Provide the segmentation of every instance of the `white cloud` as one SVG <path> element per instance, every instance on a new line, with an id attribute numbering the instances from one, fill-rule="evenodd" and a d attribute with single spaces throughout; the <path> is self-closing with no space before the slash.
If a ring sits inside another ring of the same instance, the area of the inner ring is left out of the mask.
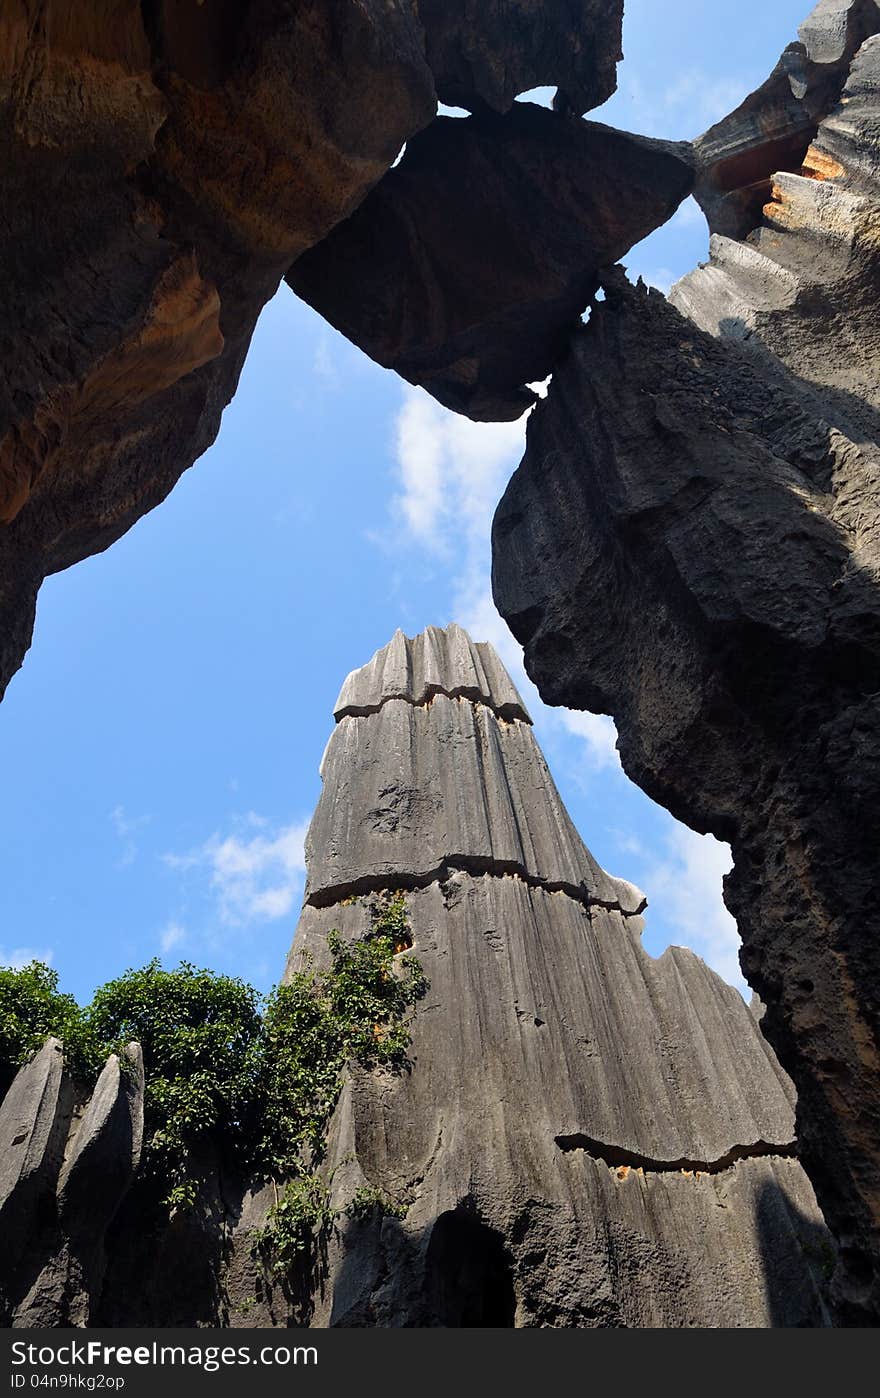
<path id="1" fill-rule="evenodd" d="M 697 67 L 678 74 L 675 81 L 663 92 L 663 102 L 666 108 L 674 111 L 687 112 L 688 118 L 696 127 L 693 131 L 694 136 L 715 123 L 737 108 L 749 92 L 749 82 L 736 78 L 726 79 L 711 75 Z"/>
<path id="2" fill-rule="evenodd" d="M 459 590 L 455 618 L 476 640 L 487 640 L 493 645 L 518 688 L 535 724 L 539 737 L 563 734 L 583 741 L 580 758 L 587 773 L 592 774 L 602 770 L 620 770 L 619 758 L 616 748 L 617 733 L 612 718 L 545 705 L 525 670 L 522 649 L 495 608 L 488 579 L 476 576 L 470 591 L 465 587 Z"/>
<path id="3" fill-rule="evenodd" d="M 339 372 L 331 349 L 329 336 L 325 331 L 320 337 L 315 352 L 313 362 L 313 370 L 316 376 L 329 388 L 338 388 L 340 379 Z"/>
<path id="4" fill-rule="evenodd" d="M 443 458 L 442 433 L 437 430 L 432 403 L 426 396 L 413 391 L 408 394 L 396 421 L 396 449 L 402 492 L 393 498 L 410 532 L 421 541 L 436 546 L 443 512 Z"/>
<path id="5" fill-rule="evenodd" d="M 54 952 L 51 948 L 18 947 L 9 951 L 0 946 L 0 966 L 19 970 L 34 961 L 52 964 Z"/>
<path id="6" fill-rule="evenodd" d="M 463 537 L 466 545 L 488 534 L 489 522 L 505 482 L 524 447 L 524 422 L 479 424 L 445 410 L 421 389 L 408 389 L 395 423 L 395 443 L 400 489 L 394 496 L 393 507 L 413 537 L 436 553 L 448 553 L 453 546 L 460 552 Z"/>
<path id="7" fill-rule="evenodd" d="M 122 852 L 117 863 L 124 868 L 134 863 L 138 852 L 138 847 L 135 835 L 149 823 L 151 818 L 148 814 L 137 817 L 129 817 L 124 807 L 119 803 L 110 814 L 110 818 L 122 844 Z"/>
<path id="8" fill-rule="evenodd" d="M 166 927 L 160 935 L 160 946 L 162 953 L 166 955 L 186 939 L 186 931 L 179 923 L 172 921 Z"/>
<path id="9" fill-rule="evenodd" d="M 273 831 L 265 819 L 251 812 L 238 823 L 238 831 L 222 836 L 216 833 L 195 850 L 182 855 L 171 853 L 162 857 L 169 867 L 184 873 L 200 871 L 207 876 L 210 893 L 216 904 L 216 913 L 221 923 L 238 927 L 257 922 L 274 921 L 291 913 L 301 892 L 305 870 L 304 843 L 308 822 L 293 823 Z"/>
<path id="10" fill-rule="evenodd" d="M 455 561 L 457 566 L 452 583 L 452 616 L 477 640 L 490 640 L 519 688 L 539 731 L 568 734 L 583 740 L 582 756 L 587 772 L 620 765 L 615 751 L 616 731 L 610 718 L 552 708 L 544 705 L 524 669 L 522 650 L 495 608 L 490 585 L 490 538 L 492 518 L 500 497 L 525 448 L 526 417 L 512 423 L 478 424 L 445 409 L 420 390 L 408 389 L 396 419 L 395 434 L 401 491 L 394 499 L 392 509 L 402 520 L 413 541 Z M 546 382 L 532 386 L 542 397 L 547 395 Z"/>
<path id="11" fill-rule="evenodd" d="M 724 905 L 722 897 L 722 880 L 732 867 L 730 848 L 710 835 L 700 835 L 684 826 L 675 824 L 667 836 L 665 857 L 653 859 L 643 866 L 643 879 L 648 889 L 649 909 L 661 914 L 667 925 L 680 936 L 682 944 L 696 951 L 715 971 L 745 994 L 749 994 L 739 966 L 738 957 L 740 941 L 735 921 Z"/>
<path id="12" fill-rule="evenodd" d="M 561 709 L 550 711 L 558 720 L 567 732 L 583 740 L 587 748 L 594 769 L 618 768 L 620 764 L 616 747 L 617 733 L 612 719 L 604 715 L 596 715 L 592 713 Z"/>

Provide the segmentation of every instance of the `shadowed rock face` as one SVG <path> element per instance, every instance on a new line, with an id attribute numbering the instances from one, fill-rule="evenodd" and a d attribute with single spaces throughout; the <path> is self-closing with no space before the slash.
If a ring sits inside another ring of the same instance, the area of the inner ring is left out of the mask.
<path id="1" fill-rule="evenodd" d="M 493 543 L 495 600 L 526 650 L 527 665 L 547 701 L 614 714 L 625 770 L 651 794 L 689 824 L 732 842 L 736 862 L 725 892 L 743 937 L 742 967 L 767 1005 L 764 1029 L 797 1084 L 801 1154 L 843 1253 L 836 1298 L 843 1321 L 880 1315 L 880 1150 L 878 902 L 873 870 L 880 831 L 877 815 L 880 661 L 878 517 L 878 154 L 876 142 L 880 36 L 859 48 L 839 99 L 817 129 L 802 173 L 778 175 L 761 223 L 743 243 L 716 236 L 710 263 L 679 283 L 670 297 L 691 319 L 613 277 L 529 426 L 528 450 L 496 514 Z M 818 21 L 871 8 L 836 5 L 817 10 L 811 41 L 819 44 Z"/>
<path id="2" fill-rule="evenodd" d="M 106 1270 L 105 1242 L 108 1229 L 137 1172 L 142 1146 L 144 1077 L 141 1049 L 134 1043 L 124 1052 L 128 1060 L 124 1074 L 117 1054 L 110 1056 L 89 1098 L 82 1102 L 63 1067 L 61 1042 L 50 1038 L 28 1065 L 21 1069 L 0 1105 L 0 1157 L 3 1161 L 0 1200 L 4 1245 L 0 1259 L 0 1316 L 4 1325 L 27 1327 L 85 1326 L 93 1322 Z"/>
<path id="3" fill-rule="evenodd" d="M 567 338 L 598 286 L 597 273 L 669 218 L 693 186 L 690 147 L 635 136 L 520 102 L 503 117 L 487 111 L 466 119 L 439 118 L 408 145 L 400 163 L 388 173 L 355 215 L 292 267 L 287 280 L 294 290 L 374 359 L 428 390 L 446 406 L 478 420 L 516 419 L 536 398 L 526 385 L 546 378 L 564 348 Z"/>
<path id="4" fill-rule="evenodd" d="M 258 313 L 295 257 L 350 213 L 390 164 L 403 142 L 434 114 L 435 95 L 414 0 L 343 0 L 340 4 L 207 1 L 202 6 L 117 0 L 81 6 L 13 0 L 0 17 L 0 147 L 5 183 L 0 233 L 4 275 L 0 327 L 0 689 L 18 666 L 30 639 L 36 591 L 43 577 L 107 546 L 166 495 L 186 467 L 211 444 L 237 380 Z"/>
<path id="5" fill-rule="evenodd" d="M 391 1197 L 407 1214 L 349 1222 L 330 1246 L 325 1290 L 314 1292 L 312 1323 L 371 1325 L 749 1325 L 822 1323 L 822 1302 L 804 1250 L 828 1248 L 810 1187 L 794 1152 L 793 1090 L 741 998 L 688 950 L 672 949 L 655 962 L 640 947 L 642 894 L 600 870 L 572 827 L 511 684 L 489 646 L 476 647 L 459 627 L 409 640 L 401 635 L 345 683 L 322 770 L 324 790 L 309 834 L 307 898 L 291 955 L 291 971 L 309 954 L 321 961 L 332 927 L 351 939 L 370 934 L 370 889 L 406 890 L 414 948 L 431 984 L 415 1018 L 411 1071 L 398 1077 L 357 1073 L 345 1088 L 330 1131 L 333 1190 L 340 1207 L 365 1183 Z"/>
<path id="6" fill-rule="evenodd" d="M 418 9 L 427 35 L 427 55 L 441 102 L 471 110 L 483 103 L 501 112 L 508 110 L 517 94 L 545 84 L 562 87 L 570 109 L 580 115 L 602 104 L 616 89 L 616 64 L 621 59 L 623 0 L 476 0 L 419 0 Z"/>

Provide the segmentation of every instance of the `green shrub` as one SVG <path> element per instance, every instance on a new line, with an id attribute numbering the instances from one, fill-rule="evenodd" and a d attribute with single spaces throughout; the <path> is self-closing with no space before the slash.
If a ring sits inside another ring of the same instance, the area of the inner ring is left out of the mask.
<path id="1" fill-rule="evenodd" d="M 66 1051 L 75 1049 L 78 1055 L 84 1046 L 84 1026 L 83 1013 L 73 996 L 58 991 L 58 973 L 47 965 L 36 961 L 19 969 L 0 967 L 0 1082 L 4 1091 L 20 1066 L 27 1062 L 50 1036 L 56 1036 L 65 1042 Z"/>
<path id="2" fill-rule="evenodd" d="M 358 1221 L 377 1216 L 386 1216 L 401 1219 L 405 1217 L 407 1212 L 406 1204 L 394 1200 L 382 1190 L 370 1185 L 363 1185 L 357 1189 L 345 1210 L 347 1216 Z"/>
<path id="3" fill-rule="evenodd" d="M 314 1171 L 324 1156 L 326 1131 L 342 1085 L 347 1064 L 354 1062 L 365 1068 L 400 1072 L 407 1063 L 412 1009 L 428 987 L 417 959 L 397 953 L 397 948 L 412 945 L 404 896 L 400 894 L 377 899 L 369 936 L 347 945 L 335 931 L 328 936 L 329 968 L 318 972 L 309 965 L 271 995 L 264 1018 L 263 1069 L 259 1099 L 262 1120 L 253 1162 L 273 1178 L 294 1178 L 270 1213 L 260 1238 L 261 1250 L 275 1273 L 282 1273 L 293 1257 L 307 1250 L 305 1233 L 315 1242 L 316 1230 L 327 1230 L 335 1217 L 319 1190 L 326 1189 Z"/>
<path id="4" fill-rule="evenodd" d="M 262 1026 L 259 992 L 237 978 L 215 974 L 183 961 L 175 971 L 164 971 L 156 959 L 140 970 L 130 970 L 99 989 L 85 1014 L 93 1039 L 106 1049 L 135 1039 L 142 1045 L 145 1074 L 145 1122 L 143 1174 L 158 1177 L 167 1191 L 166 1201 L 173 1206 L 193 1203 L 199 1183 L 193 1160 L 193 1148 L 212 1137 L 233 1143 L 240 1151 L 243 1125 L 251 1112 L 258 1072 Z"/>
<path id="5" fill-rule="evenodd" d="M 256 1237 L 256 1247 L 263 1255 L 267 1267 L 278 1278 L 286 1278 L 298 1263 L 312 1263 L 323 1239 L 327 1234 L 338 1216 L 331 1206 L 329 1185 L 318 1173 L 311 1172 L 291 1180 L 279 1194 L 276 1189 L 276 1199 L 267 1216 L 266 1224 Z"/>

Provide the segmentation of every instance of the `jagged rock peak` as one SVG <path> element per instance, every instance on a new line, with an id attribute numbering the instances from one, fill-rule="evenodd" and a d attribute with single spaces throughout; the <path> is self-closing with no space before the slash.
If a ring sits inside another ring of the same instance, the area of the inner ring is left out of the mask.
<path id="1" fill-rule="evenodd" d="M 436 694 L 466 698 L 489 706 L 500 719 L 532 721 L 519 694 L 492 646 L 486 642 L 473 642 L 465 630 L 454 622 L 444 628 L 429 626 L 416 637 L 408 637 L 399 628 L 388 644 L 376 652 L 371 661 L 347 675 L 333 709 L 336 722 L 347 716 L 360 716 L 377 712 L 388 699 L 403 699 L 415 705 L 427 704 Z"/>
<path id="2" fill-rule="evenodd" d="M 796 1157 L 792 1090 L 740 995 L 686 948 L 672 948 L 655 960 L 641 946 L 640 894 L 604 873 L 575 832 L 528 723 L 503 721 L 485 701 L 439 693 L 427 704 L 393 696 L 337 723 L 323 764 L 323 792 L 307 840 L 308 890 L 287 973 L 326 961 L 331 930 L 348 943 L 370 936 L 377 892 L 404 892 L 412 948 L 429 982 L 414 1016 L 410 1071 L 390 1076 L 355 1069 L 343 1090 L 328 1136 L 327 1176 L 340 1220 L 308 1312 L 311 1325 L 715 1326 L 823 1323 L 823 1304 L 810 1250 L 820 1257 L 831 1250 L 809 1183 Z M 478 650 L 459 628 L 394 640 L 401 660 L 443 637 L 447 662 Z M 392 1202 L 393 1213 L 352 1218 L 348 1204 L 364 1188 Z M 455 660 L 439 678 L 452 689 L 461 673 Z M 381 674 L 366 694 L 382 695 Z"/>
<path id="3" fill-rule="evenodd" d="M 413 639 L 399 633 L 368 665 L 348 676 L 336 706 L 337 723 L 321 764 L 323 791 L 306 840 L 308 871 L 306 902 L 328 907 L 344 898 L 380 888 L 425 887 L 446 872 L 459 869 L 499 876 L 513 875 L 550 891 L 564 890 L 587 907 L 601 904 L 634 916 L 645 907 L 644 895 L 630 883 L 607 876 L 586 848 L 567 813 L 537 743 L 523 703 L 494 649 L 487 643 L 476 643 L 455 623 L 444 630 L 432 626 Z"/>

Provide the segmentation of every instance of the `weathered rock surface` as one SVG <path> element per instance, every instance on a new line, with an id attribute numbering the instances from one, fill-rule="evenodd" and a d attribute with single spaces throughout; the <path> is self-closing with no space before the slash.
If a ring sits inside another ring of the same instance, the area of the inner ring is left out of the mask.
<path id="1" fill-rule="evenodd" d="M 64 1067 L 60 1041 L 50 1038 L 28 1065 L 21 1069 L 0 1106 L 0 1146 L 3 1162 L 0 1208 L 4 1244 L 0 1258 L 0 1315 L 5 1325 L 47 1327 L 88 1324 L 92 1321 L 107 1267 L 104 1247 L 107 1231 L 137 1172 L 142 1144 L 144 1081 L 142 1056 L 138 1045 L 129 1045 L 125 1073 L 116 1054 L 109 1057 L 90 1097 L 82 1102 Z"/>
<path id="2" fill-rule="evenodd" d="M 46 1195 L 52 1188 L 62 1157 L 72 1103 L 63 1080 L 62 1047 L 58 1039 L 50 1038 L 29 1063 L 19 1071 L 0 1105 L 0 1224 L 3 1240 L 2 1256 L 4 1268 L 10 1275 L 18 1269 L 28 1244 L 42 1214 Z M 0 1280 L 0 1297 L 6 1306 L 7 1284 Z"/>
<path id="3" fill-rule="evenodd" d="M 874 36 L 864 42 L 854 58 L 840 97 L 816 130 L 800 170 L 776 173 L 760 222 L 743 243 L 721 236 L 712 237 L 710 262 L 680 281 L 669 296 L 674 304 L 704 330 L 742 342 L 747 352 L 770 373 L 780 360 L 791 373 L 817 389 L 817 412 L 846 433 L 876 444 L 880 434 L 880 332 L 876 310 L 880 280 L 880 140 L 880 7 L 875 10 Z"/>
<path id="4" fill-rule="evenodd" d="M 472 698 L 474 655 L 486 665 L 490 648 L 466 646 L 460 629 L 451 627 L 445 647 L 436 630 L 407 643 L 401 636 L 346 682 L 343 695 L 370 694 L 371 712 L 340 716 L 323 765 L 324 790 L 308 840 L 308 892 L 290 963 L 326 954 L 326 934 L 334 927 L 350 940 L 370 933 L 369 888 L 406 889 L 415 953 L 431 983 L 415 1018 L 411 1071 L 398 1077 L 358 1072 L 344 1089 L 331 1132 L 332 1186 L 341 1206 L 366 1182 L 406 1210 L 405 1216 L 348 1222 L 330 1247 L 327 1279 L 313 1294 L 313 1325 L 710 1325 L 821 1324 L 821 1285 L 809 1259 L 831 1254 L 810 1186 L 795 1154 L 793 1090 L 740 996 L 688 951 L 673 948 L 655 962 L 641 948 L 640 894 L 601 871 L 573 830 L 525 718 L 501 718 L 482 686 Z M 399 694 L 402 657 L 444 652 L 451 667 L 420 703 Z M 459 807 L 483 812 L 484 824 L 459 824 Z M 406 818 L 389 824 L 375 791 Z M 388 673 L 390 694 L 377 705 L 377 678 Z M 514 871 L 509 847 L 513 827 L 520 829 Z M 455 774 L 446 790 L 436 785 L 443 772 Z"/>
<path id="5" fill-rule="evenodd" d="M 299 1275 L 274 1281 L 261 1262 L 257 1242 L 275 1193 L 240 1178 L 216 1142 L 197 1163 L 202 1185 L 195 1208 L 168 1215 L 154 1181 L 136 1176 L 143 1124 L 143 1072 L 136 1045 L 127 1074 L 111 1056 L 88 1103 L 76 1105 L 54 1040 L 20 1073 L 0 1110 L 0 1143 L 13 1142 L 1 1195 L 29 1216 L 15 1263 L 0 1259 L 4 1320 L 15 1325 L 329 1325 L 754 1326 L 827 1324 L 823 1291 L 835 1252 L 796 1152 L 793 1089 L 741 998 L 689 951 L 674 947 L 654 961 L 640 947 L 642 895 L 599 869 L 572 827 L 541 756 L 520 698 L 495 653 L 453 626 L 394 641 L 344 683 L 310 842 L 308 892 L 289 965 L 325 958 L 332 928 L 348 940 L 370 935 L 372 898 L 360 888 L 405 889 L 414 950 L 431 982 L 416 1015 L 408 1072 L 350 1073 L 331 1124 L 327 1165 L 341 1222 Z M 460 823 L 454 789 L 435 790 L 438 771 L 454 770 L 460 791 L 486 812 L 484 824 Z M 388 1199 L 396 1212 L 344 1213 L 364 1184 Z M 392 805 L 403 792 L 410 820 L 390 825 L 374 808 L 375 782 Z M 508 851 L 518 821 L 516 859 Z"/>
<path id="6" fill-rule="evenodd" d="M 497 513 L 494 535 L 496 601 L 525 647 L 528 668 L 548 701 L 614 714 L 627 773 L 680 818 L 732 842 L 736 863 L 725 894 L 743 935 L 743 967 L 768 1009 L 761 1023 L 798 1088 L 801 1155 L 843 1254 L 836 1285 L 838 1315 L 855 1323 L 880 1316 L 880 1151 L 878 901 L 872 873 L 878 844 L 878 492 L 880 453 L 878 301 L 880 9 L 856 2 L 819 5 L 802 33 L 811 60 L 834 70 L 829 109 L 810 134 L 803 167 L 774 175 L 771 197 L 744 241 L 714 236 L 711 262 L 676 285 L 670 298 L 691 320 L 682 320 L 661 301 L 608 281 L 608 302 L 597 306 L 530 425 L 528 452 Z M 734 143 L 748 109 L 760 127 L 768 94 L 764 89 L 698 145 L 704 164 L 712 144 Z"/>
<path id="7" fill-rule="evenodd" d="M 518 418 L 536 397 L 525 385 L 546 378 L 596 289 L 598 268 L 614 261 L 669 217 L 692 189 L 691 148 L 632 135 L 519 102 L 503 117 L 487 110 L 466 119 L 440 117 L 408 144 L 404 155 L 353 216 L 293 267 L 287 277 L 294 290 L 374 359 L 424 387 L 443 404 L 476 419 L 499 420 Z"/>
<path id="8" fill-rule="evenodd" d="M 490 707 L 499 719 L 531 721 L 522 700 L 492 646 L 487 643 L 474 643 L 462 628 L 453 623 L 444 629 L 431 626 L 412 639 L 398 629 L 389 644 L 377 652 L 370 663 L 350 673 L 344 682 L 334 707 L 334 718 L 337 722 L 346 716 L 362 716 L 377 712 L 389 699 L 401 699 L 418 706 L 424 706 L 437 695 L 444 694 L 449 698 L 467 698 Z M 446 689 L 450 674 L 456 678 L 453 690 Z"/>
<path id="9" fill-rule="evenodd" d="M 165 494 L 212 439 L 237 380 L 257 314 L 284 274 L 357 343 L 447 404 L 476 418 L 514 418 L 533 400 L 526 385 L 555 368 L 607 265 L 670 213 L 693 184 L 714 231 L 711 260 L 672 292 L 688 322 L 604 278 L 608 289 L 532 426 L 528 457 L 499 511 L 495 584 L 546 697 L 615 713 L 627 770 L 678 815 L 733 842 L 737 861 L 727 894 L 744 936 L 744 967 L 768 1007 L 762 1023 L 798 1086 L 802 1154 L 843 1250 L 836 1301 L 843 1320 L 880 1316 L 880 1104 L 877 1086 L 877 894 L 870 877 L 877 844 L 877 528 L 880 5 L 874 0 L 821 0 L 767 84 L 690 148 L 651 142 L 569 119 L 609 95 L 620 40 L 620 0 L 357 0 L 194 5 L 12 0 L 0 11 L 0 154 L 6 175 L 0 234 L 5 279 L 0 307 L 0 693 L 26 652 L 41 578 L 109 545 Z M 594 931 L 605 918 L 634 938 L 639 895 L 597 869 L 554 800 L 520 799 L 522 782 L 547 795 L 546 768 L 487 653 L 451 639 L 396 649 L 343 692 L 325 774 L 365 809 L 364 859 L 353 857 L 360 831 L 329 798 L 317 813 L 307 921 L 348 886 L 367 891 L 395 876 L 425 908 L 435 888 L 497 879 L 530 899 L 571 900 Z M 2 1303 L 20 1318 L 94 1314 L 102 1248 L 84 1255 L 64 1241 L 56 1187 L 74 1105 L 54 1046 L 17 1083 L 3 1125 L 10 1152 L 0 1205 L 15 1250 L 40 1215 L 29 1286 Z M 538 1316 L 523 1262 L 509 1288 L 512 1220 L 498 1205 L 490 1228 L 458 1197 L 442 1227 L 426 1223 L 420 1255 L 409 1222 L 367 1229 L 333 1286 L 335 1315 L 403 1314 L 362 1258 L 397 1258 L 432 1315 L 450 1317 L 468 1239 L 485 1243 L 482 1279 L 458 1319 L 473 1315 L 490 1281 L 501 1315 Z M 258 1216 L 263 1205 L 219 1170 L 199 1217 L 142 1242 L 143 1316 L 232 1320 L 254 1280 L 226 1222 Z M 68 1190 L 71 1229 L 81 1170 L 110 1171 L 116 1198 L 138 1133 L 111 1072 Z M 669 1164 L 719 1165 L 730 1154 L 662 1156 L 596 1134 L 587 1125 L 560 1132 L 562 1156 L 624 1170 L 632 1153 L 674 1190 Z M 614 1241 L 592 1278 L 612 1309 L 585 1302 L 588 1320 L 668 1316 L 674 1289 L 660 1261 L 644 1309 L 618 1298 L 630 1247 Z M 512 773 L 510 789 L 479 812 L 427 749 L 435 723 L 449 749 L 486 753 L 484 792 Z M 797 1250 L 778 1246 L 781 1270 L 760 1316 L 807 1315 Z M 691 1257 L 696 1235 L 671 1219 L 627 1221 L 628 1239 Z M 796 1162 L 748 1155 L 734 1164 L 741 1207 L 762 1171 L 803 1181 Z M 560 85 L 557 112 L 510 105 L 518 90 L 545 81 Z M 109 1226 L 130 1241 L 113 1254 L 123 1277 L 138 1219 L 122 1207 Z M 468 121 L 432 120 L 437 94 L 474 110 Z M 601 1211 L 594 1193 L 589 1213 L 572 1215 L 570 1238 L 585 1238 Z M 354 1088 L 334 1129 L 358 1136 Z M 791 1213 L 771 1184 L 773 1229 Z M 747 1244 L 728 1265 L 757 1276 Z M 259 1323 L 291 1315 L 268 1297 Z M 744 1316 L 759 1302 L 740 1274 Z M 397 765 L 385 790 L 383 743 Z M 452 690 L 433 678 L 452 665 Z"/>

